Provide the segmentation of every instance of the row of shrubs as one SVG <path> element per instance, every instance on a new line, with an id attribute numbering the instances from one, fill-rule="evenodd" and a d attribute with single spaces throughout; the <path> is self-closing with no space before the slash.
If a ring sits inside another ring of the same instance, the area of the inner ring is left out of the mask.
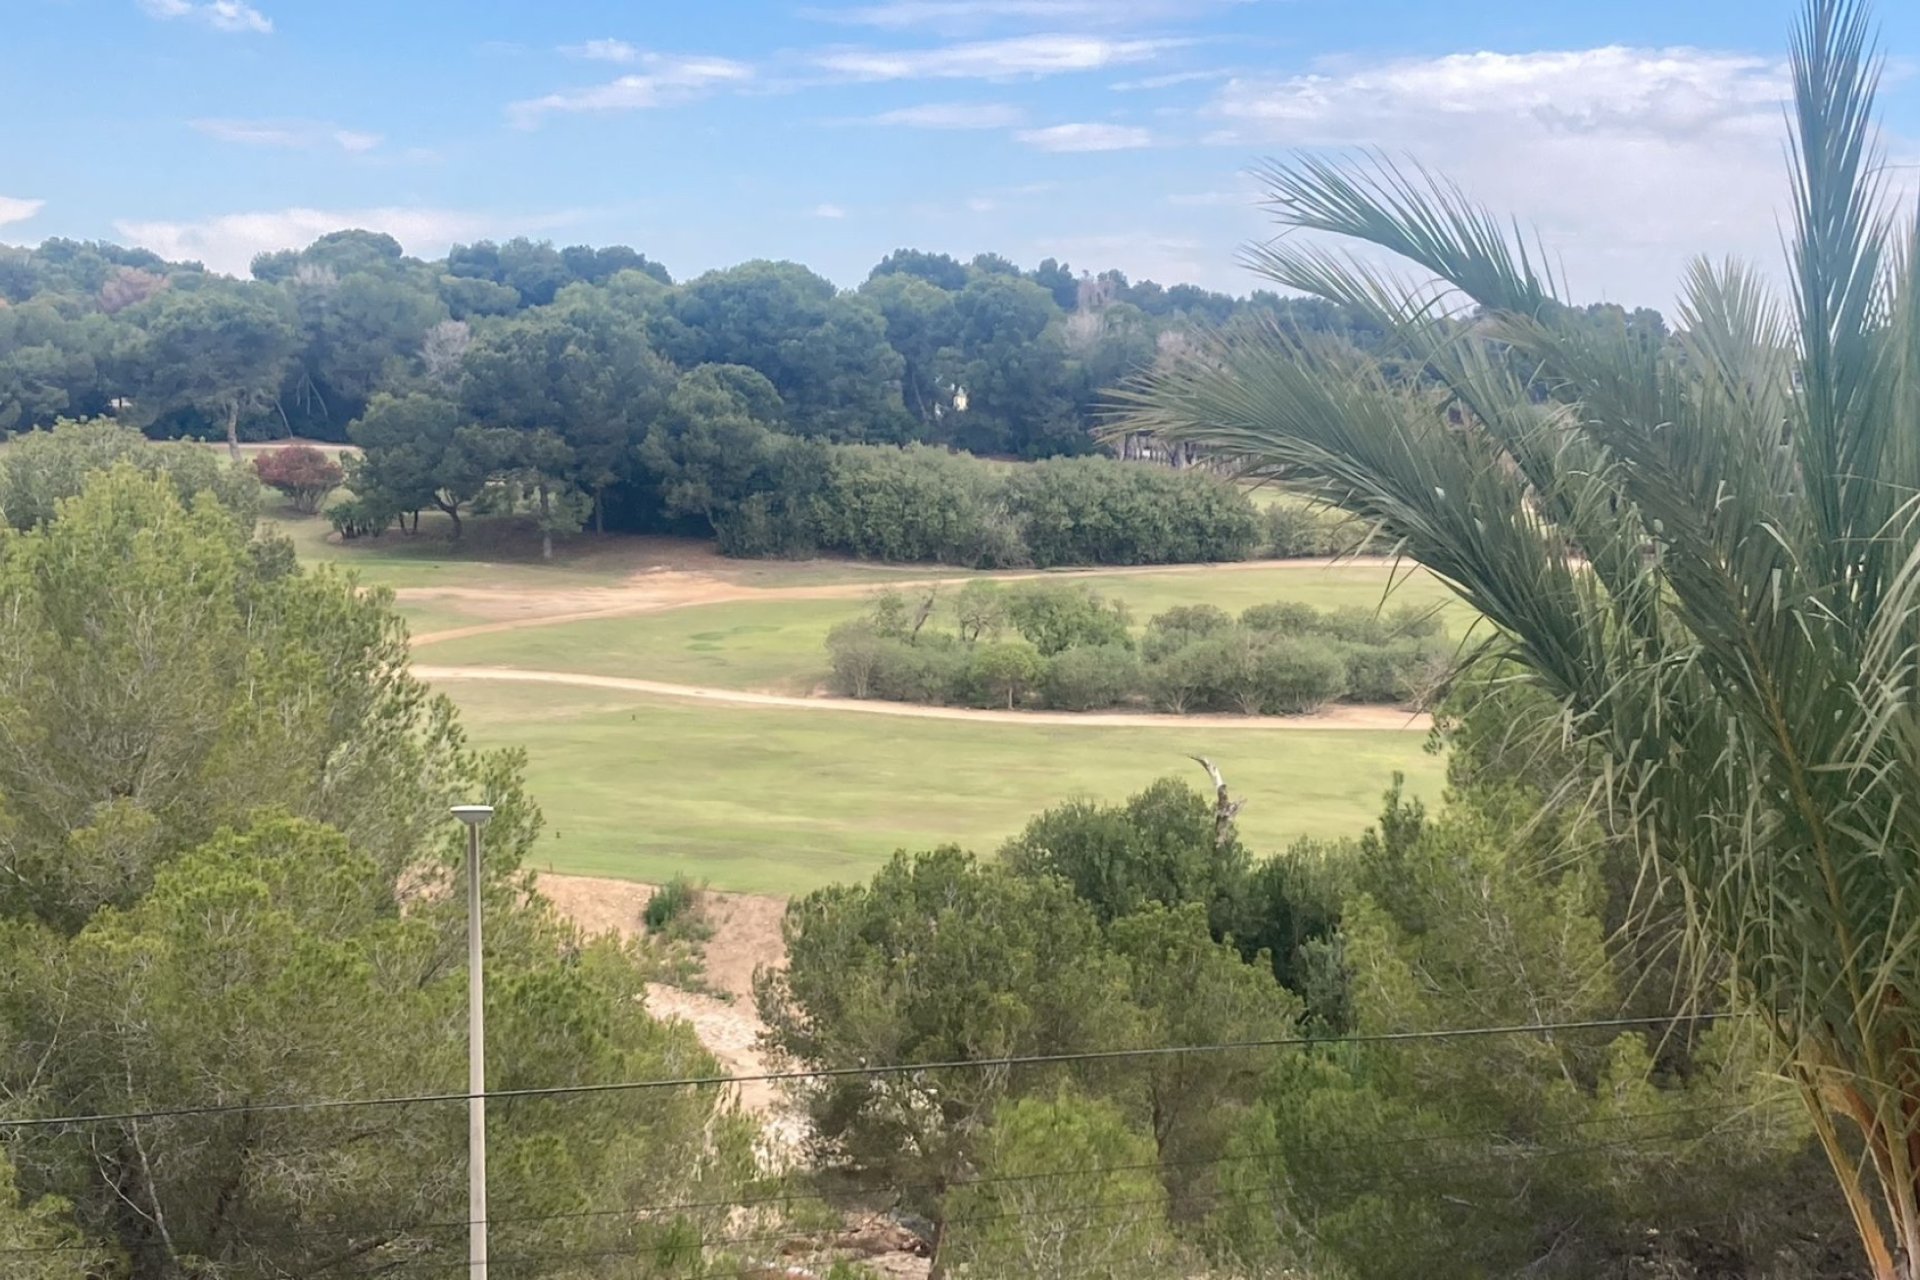
<path id="1" fill-rule="evenodd" d="M 1321 611 L 1291 602 L 1254 606 L 1237 619 L 1212 606 L 1183 606 L 1154 617 L 1136 640 L 1124 607 L 1082 586 L 1031 584 L 1010 589 L 975 582 L 945 603 L 932 595 L 914 603 L 892 592 L 881 595 L 870 615 L 836 627 L 827 640 L 835 689 L 845 696 L 948 705 L 1088 711 L 1143 705 L 1174 713 L 1302 714 L 1335 702 L 1415 704 L 1426 702 L 1444 679 L 1452 654 L 1435 616 L 1408 611 L 1384 615 L 1364 610 Z"/>
<path id="2" fill-rule="evenodd" d="M 1244 491 L 1215 477 L 1093 457 L 1004 465 L 928 447 L 823 446 L 802 442 L 784 446 L 760 482 L 762 490 L 712 515 L 722 552 L 747 558 L 834 552 L 882 561 L 943 563 L 985 568 L 1102 564 L 1198 563 L 1247 559 L 1263 550 L 1263 522 Z"/>

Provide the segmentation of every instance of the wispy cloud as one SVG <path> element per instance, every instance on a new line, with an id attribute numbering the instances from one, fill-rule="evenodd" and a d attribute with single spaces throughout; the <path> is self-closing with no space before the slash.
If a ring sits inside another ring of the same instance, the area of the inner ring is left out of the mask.
<path id="1" fill-rule="evenodd" d="M 837 204 L 826 202 L 818 205 L 811 211 L 813 217 L 829 220 L 838 220 L 845 219 L 848 215 L 848 211 L 843 207 Z"/>
<path id="2" fill-rule="evenodd" d="M 379 134 L 345 128 L 334 123 L 291 120 L 249 120 L 222 118 L 205 118 L 189 121 L 191 127 L 202 134 L 222 141 L 245 145 L 302 150 L 338 149 L 353 154 L 369 152 L 378 147 L 384 139 Z"/>
<path id="3" fill-rule="evenodd" d="M 877 81 L 932 78 L 1018 79 L 1087 71 L 1148 61 L 1190 41 L 1162 38 L 1109 39 L 1097 36 L 1066 34 L 1038 34 L 998 40 L 966 42 L 915 50 L 838 49 L 816 55 L 815 62 L 825 70 L 851 79 Z"/>
<path id="4" fill-rule="evenodd" d="M 138 0 L 139 7 L 150 16 L 163 20 L 183 19 L 198 22 L 223 32 L 268 34 L 273 30 L 273 22 L 259 10 L 241 0 Z"/>
<path id="5" fill-rule="evenodd" d="M 992 103 L 932 103 L 897 109 L 864 118 L 865 123 L 881 125 L 951 130 L 999 129 L 1015 127 L 1025 120 L 1025 110 L 1012 104 Z"/>
<path id="6" fill-rule="evenodd" d="M 45 205 L 45 200 L 0 196 L 0 227 L 28 220 L 36 215 Z"/>
<path id="7" fill-rule="evenodd" d="M 611 38 L 589 40 L 575 45 L 562 46 L 560 51 L 568 56 L 589 60 L 626 64 L 630 64 L 641 60 L 642 50 L 623 40 Z"/>
<path id="8" fill-rule="evenodd" d="M 388 232 L 411 253 L 432 255 L 443 252 L 453 243 L 487 237 L 533 234 L 569 225 L 579 216 L 570 212 L 521 216 L 418 207 L 384 207 L 338 210 L 299 208 L 220 215 L 194 221 L 118 220 L 114 230 L 128 242 L 150 249 L 169 259 L 202 261 L 211 269 L 244 276 L 253 258 L 260 253 L 305 246 L 328 232 L 354 228 Z"/>
<path id="9" fill-rule="evenodd" d="M 1508 54 L 1481 52 L 1426 59 L 1327 64 L 1314 73 L 1278 79 L 1235 80 L 1222 87 L 1211 108 L 1227 127 L 1214 139 L 1225 144 L 1328 148 L 1371 147 L 1415 155 L 1460 183 L 1471 196 L 1536 228 L 1553 252 L 1563 254 L 1574 288 L 1636 302 L 1665 304 L 1687 261 L 1697 252 L 1732 253 L 1762 263 L 1776 259 L 1784 193 L 1782 102 L 1789 88 L 1784 67 L 1769 59 L 1709 49 L 1610 47 Z"/>
<path id="10" fill-rule="evenodd" d="M 1117 82 L 1109 86 L 1112 91 L 1121 92 L 1154 91 L 1191 83 L 1227 79 L 1236 73 L 1228 69 L 1208 69 L 1181 72 Z"/>
<path id="11" fill-rule="evenodd" d="M 1194 20 L 1214 11 L 1250 0 L 887 0 L 883 2 L 843 7 L 816 7 L 804 10 L 805 15 L 822 21 L 890 30 L 923 28 L 949 32 L 976 30 L 998 23 L 1034 22 L 1052 25 L 1125 27 L 1147 22 Z"/>
<path id="12" fill-rule="evenodd" d="M 1050 152 L 1104 152 L 1144 148 L 1153 145 L 1152 135 L 1145 128 L 1105 123 L 1068 123 L 1042 128 L 1018 131 L 1015 135 L 1017 140 L 1027 145 Z"/>
<path id="13" fill-rule="evenodd" d="M 746 64 L 720 57 L 684 57 L 646 53 L 638 59 L 648 69 L 600 85 L 558 91 L 539 98 L 512 103 L 508 108 L 509 117 L 522 128 L 532 128 L 552 114 L 643 110 L 678 104 L 703 96 L 725 85 L 742 83 L 753 79 L 753 69 Z"/>

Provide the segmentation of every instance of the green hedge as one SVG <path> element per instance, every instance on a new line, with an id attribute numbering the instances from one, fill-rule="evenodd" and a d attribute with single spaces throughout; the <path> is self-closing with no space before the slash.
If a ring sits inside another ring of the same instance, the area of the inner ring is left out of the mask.
<path id="1" fill-rule="evenodd" d="M 763 447 L 779 455 L 755 471 L 779 487 L 742 497 L 711 516 L 722 552 L 738 556 L 794 555 L 825 551 L 890 562 L 931 562 L 986 568 L 1088 564 L 1152 564 L 1244 560 L 1262 544 L 1259 517 L 1243 491 L 1209 476 L 1099 457 L 1004 465 L 924 446 L 821 445 L 768 435 Z"/>
<path id="2" fill-rule="evenodd" d="M 1256 605 L 1236 620 L 1211 605 L 1182 606 L 1151 618 L 1137 648 L 1122 608 L 1079 584 L 1028 584 L 1009 589 L 978 581 L 954 596 L 914 602 L 894 591 L 882 593 L 868 617 L 837 626 L 827 639 L 835 689 L 845 696 L 976 707 L 1038 706 L 1071 712 L 1145 705 L 1171 713 L 1304 714 L 1339 700 L 1371 704 L 1424 704 L 1437 694 L 1449 673 L 1453 651 L 1430 613 L 1344 610 L 1325 613 L 1297 604 Z"/>

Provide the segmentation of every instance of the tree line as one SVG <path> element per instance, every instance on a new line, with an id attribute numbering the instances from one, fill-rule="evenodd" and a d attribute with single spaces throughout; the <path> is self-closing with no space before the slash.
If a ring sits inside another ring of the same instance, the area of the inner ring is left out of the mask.
<path id="1" fill-rule="evenodd" d="M 1240 512 L 1199 540 L 1162 550 L 1030 546 L 1038 497 L 923 456 L 908 464 L 874 446 L 910 445 L 1031 459 L 1092 453 L 1111 387 L 1187 349 L 1200 329 L 1274 327 L 1369 351 L 1380 332 L 1351 309 L 1264 292 L 1248 298 L 1075 272 L 1052 259 L 1029 271 L 993 254 L 966 261 L 907 249 L 888 255 L 857 290 L 845 291 L 796 263 L 753 261 L 677 283 L 661 265 L 624 246 L 559 248 L 526 240 L 459 246 L 432 262 L 407 256 L 389 235 L 344 230 L 300 250 L 261 255 L 244 282 L 113 245 L 51 240 L 32 250 L 0 249 L 0 432 L 108 415 L 158 438 L 266 439 L 295 435 L 356 444 L 364 457 L 333 517 L 344 536 L 372 535 L 438 510 L 457 537 L 466 514 L 507 509 L 533 517 L 546 541 L 582 527 L 714 534 L 735 555 L 793 554 L 814 550 L 991 565 L 1233 558 Z M 967 501 L 938 528 L 899 529 L 927 492 L 952 485 Z M 1112 513 L 1070 506 L 1052 525 L 1121 526 Z M 900 515 L 872 510 L 859 491 L 878 484 Z M 1069 497 L 1100 502 L 1084 478 Z M 1178 504 L 1203 504 L 1201 489 L 1189 485 Z M 1154 504 L 1158 493 L 1105 500 Z"/>

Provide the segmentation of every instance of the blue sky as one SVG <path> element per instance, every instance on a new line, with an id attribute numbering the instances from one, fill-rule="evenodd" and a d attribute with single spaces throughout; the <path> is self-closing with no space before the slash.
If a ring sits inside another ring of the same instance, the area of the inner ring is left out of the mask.
<path id="1" fill-rule="evenodd" d="M 630 243 L 684 275 L 751 257 L 795 258 L 850 286 L 887 250 L 904 244 L 968 255 L 984 250 L 1245 291 L 1234 248 L 1263 231 L 1245 168 L 1295 147 L 1377 146 L 1417 156 L 1535 227 L 1560 255 L 1576 295 L 1666 306 L 1685 259 L 1700 251 L 1777 259 L 1787 0 L 1458 0 L 633 0 L 0 0 L 10 92 L 0 155 L 0 240 L 31 243 L 49 235 L 115 239 L 241 271 L 251 255 L 349 224 L 390 230 L 415 252 L 440 253 L 450 241 L 529 234 L 563 243 Z M 1884 100 L 1890 155 L 1906 163 L 1920 153 L 1920 95 L 1906 65 L 1920 62 L 1920 3 L 1888 0 L 1879 12 L 1894 70 Z"/>

